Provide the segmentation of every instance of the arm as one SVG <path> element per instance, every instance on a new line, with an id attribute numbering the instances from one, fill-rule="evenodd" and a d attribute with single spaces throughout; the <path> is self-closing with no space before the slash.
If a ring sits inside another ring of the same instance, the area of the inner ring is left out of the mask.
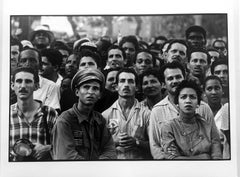
<path id="1" fill-rule="evenodd" d="M 162 150 L 162 148 L 160 142 L 160 123 L 156 120 L 158 120 L 158 116 L 156 110 L 152 110 L 150 117 L 149 128 L 149 141 L 151 153 L 154 159 L 164 159 L 164 154 Z"/>
<path id="2" fill-rule="evenodd" d="M 58 120 L 53 129 L 53 159 L 56 160 L 83 160 L 84 158 L 85 157 L 80 156 L 76 150 L 75 147 L 74 139 L 72 133 L 71 126 L 66 121 L 62 120 Z M 61 118 L 62 117 L 58 118 L 61 119 Z"/>
<path id="3" fill-rule="evenodd" d="M 58 92 L 58 88 L 56 84 L 54 83 L 50 85 L 48 90 L 47 97 L 45 101 L 45 104 L 55 109 L 56 110 L 60 110 L 60 100 Z"/>
<path id="4" fill-rule="evenodd" d="M 104 125 L 102 135 L 101 152 L 99 158 L 100 159 L 117 159 L 116 151 L 114 142 L 111 134 L 107 128 L 106 125 Z"/>

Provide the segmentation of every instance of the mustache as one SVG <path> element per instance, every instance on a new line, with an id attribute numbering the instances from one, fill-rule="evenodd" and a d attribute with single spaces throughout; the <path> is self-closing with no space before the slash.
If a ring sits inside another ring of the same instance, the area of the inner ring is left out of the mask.
<path id="1" fill-rule="evenodd" d="M 20 92 L 18 93 L 28 93 L 26 89 L 22 89 L 18 91 Z"/>

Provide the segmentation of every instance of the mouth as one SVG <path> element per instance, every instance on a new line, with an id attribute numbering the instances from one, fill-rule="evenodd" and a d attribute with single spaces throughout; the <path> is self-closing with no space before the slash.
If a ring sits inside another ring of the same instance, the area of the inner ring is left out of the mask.
<path id="1" fill-rule="evenodd" d="M 194 108 L 190 105 L 186 105 L 185 108 L 187 109 L 191 109 Z"/>

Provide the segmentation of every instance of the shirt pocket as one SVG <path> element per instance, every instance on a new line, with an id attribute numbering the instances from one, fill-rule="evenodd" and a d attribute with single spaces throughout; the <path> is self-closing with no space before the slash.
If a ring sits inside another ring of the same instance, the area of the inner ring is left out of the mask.
<path id="1" fill-rule="evenodd" d="M 77 130 L 73 130 L 73 132 L 74 142 L 76 146 L 83 147 L 84 146 L 83 135 L 83 131 Z"/>
<path id="2" fill-rule="evenodd" d="M 193 144 L 192 148 L 197 152 L 204 153 L 208 153 L 210 152 L 211 144 L 210 140 L 206 137 L 203 135 L 199 135 L 193 140 Z"/>

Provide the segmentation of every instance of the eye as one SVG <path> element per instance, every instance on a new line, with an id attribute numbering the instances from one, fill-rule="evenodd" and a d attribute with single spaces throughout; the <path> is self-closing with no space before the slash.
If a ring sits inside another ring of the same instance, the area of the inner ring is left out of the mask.
<path id="1" fill-rule="evenodd" d="M 193 100 L 197 99 L 197 96 L 195 95 L 190 95 L 190 99 L 194 99 Z"/>
<path id="2" fill-rule="evenodd" d="M 216 75 L 219 75 L 220 73 L 220 71 L 214 71 L 215 76 Z"/>
<path id="3" fill-rule="evenodd" d="M 180 95 L 180 99 L 186 99 L 187 97 L 187 95 Z"/>

